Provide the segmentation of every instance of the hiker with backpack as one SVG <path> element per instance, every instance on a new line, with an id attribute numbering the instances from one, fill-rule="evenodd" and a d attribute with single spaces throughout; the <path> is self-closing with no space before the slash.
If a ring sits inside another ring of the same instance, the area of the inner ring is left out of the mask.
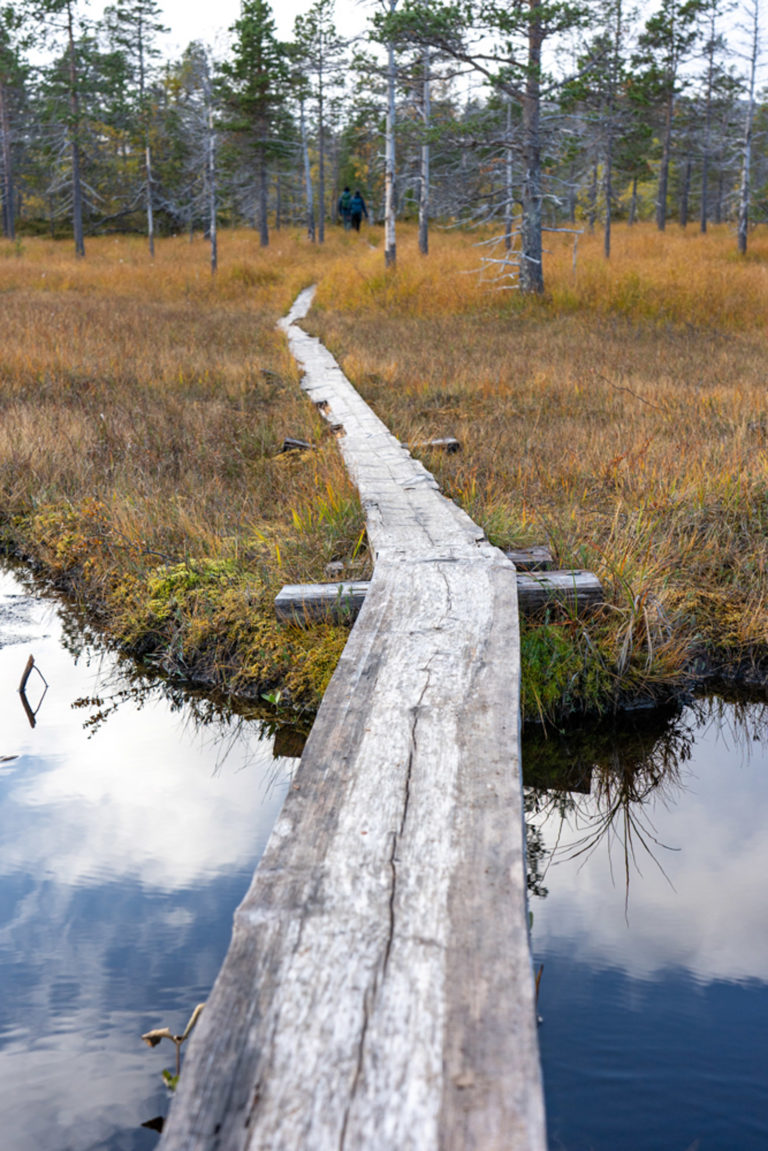
<path id="1" fill-rule="evenodd" d="M 353 197 L 348 186 L 345 186 L 339 199 L 337 210 L 345 231 L 349 230 L 351 222 L 351 205 Z"/>
<path id="2" fill-rule="evenodd" d="M 366 206 L 360 190 L 357 188 L 350 201 L 350 218 L 352 226 L 355 230 L 359 232 L 363 215 L 368 220 L 368 214 Z"/>

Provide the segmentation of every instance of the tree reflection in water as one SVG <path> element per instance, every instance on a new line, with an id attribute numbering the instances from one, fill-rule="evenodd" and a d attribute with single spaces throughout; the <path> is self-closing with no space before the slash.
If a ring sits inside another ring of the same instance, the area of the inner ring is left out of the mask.
<path id="1" fill-rule="evenodd" d="M 251 745 L 256 731 L 259 741 L 272 741 L 274 758 L 299 758 L 313 718 L 309 715 L 297 715 L 261 700 L 253 701 L 233 698 L 209 688 L 173 679 L 145 667 L 130 658 L 108 653 L 99 637 L 73 622 L 71 616 L 63 615 L 65 635 L 64 645 L 77 660 L 99 668 L 98 693 L 77 698 L 71 706 L 83 711 L 83 728 L 90 734 L 95 733 L 126 704 L 140 711 L 146 705 L 162 700 L 172 713 L 178 713 L 185 731 L 190 731 L 216 748 L 215 768 L 218 772 L 233 752 L 241 753 Z"/>
<path id="2" fill-rule="evenodd" d="M 641 874 L 641 859 L 649 857 L 665 876 L 663 853 L 677 848 L 658 839 L 651 813 L 654 802 L 670 805 L 685 784 L 684 765 L 690 760 L 695 739 L 709 726 L 722 730 L 732 744 L 746 748 L 754 741 L 764 739 L 768 726 L 768 705 L 764 700 L 723 693 L 690 701 L 685 706 L 622 717 L 620 722 L 605 722 L 553 733 L 526 732 L 523 741 L 523 773 L 528 859 L 528 888 L 531 895 L 546 896 L 545 878 L 552 863 L 589 856 L 605 841 L 612 873 L 617 849 L 622 865 L 627 909 L 631 871 Z M 546 848 L 541 826 L 544 820 L 557 822 L 553 848 Z"/>

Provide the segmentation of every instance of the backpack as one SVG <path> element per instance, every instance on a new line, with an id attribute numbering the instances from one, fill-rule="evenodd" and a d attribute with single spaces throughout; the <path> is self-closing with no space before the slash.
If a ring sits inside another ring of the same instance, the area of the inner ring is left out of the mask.
<path id="1" fill-rule="evenodd" d="M 341 196 L 340 203 L 341 212 L 346 213 L 350 211 L 352 197 L 350 191 L 344 191 Z"/>

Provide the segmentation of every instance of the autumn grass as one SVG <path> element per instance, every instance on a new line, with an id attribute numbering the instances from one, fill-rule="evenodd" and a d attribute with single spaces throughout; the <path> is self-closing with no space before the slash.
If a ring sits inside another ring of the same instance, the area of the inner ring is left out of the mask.
<path id="1" fill-rule="evenodd" d="M 768 233 L 754 231 L 747 260 L 736 258 L 734 237 L 724 228 L 700 235 L 644 226 L 615 228 L 612 260 L 604 261 L 598 236 L 551 236 L 545 265 L 546 297 L 532 300 L 489 284 L 479 234 L 433 228 L 429 258 L 419 256 L 414 229 L 398 229 L 398 268 L 386 273 L 377 230 L 355 236 L 333 229 L 322 249 L 295 231 L 277 233 L 264 251 L 250 232 L 222 234 L 220 273 L 211 278 L 204 241 L 162 240 L 153 263 L 139 238 L 91 239 L 85 261 L 75 261 L 66 245 L 37 239 L 0 247 L 4 335 L 0 352 L 0 530 L 7 552 L 22 556 L 78 600 L 116 644 L 168 672 L 254 698 L 266 693 L 311 710 L 322 694 L 346 638 L 343 628 L 279 629 L 273 621 L 272 600 L 281 583 L 322 579 L 331 560 L 360 576 L 369 570 L 361 512 L 328 430 L 299 391 L 297 371 L 274 325 L 304 285 L 320 283 L 309 327 L 323 336 L 354 383 L 400 438 L 410 442 L 454 434 L 464 446 L 459 456 L 424 455 L 443 486 L 501 546 L 547 542 L 560 566 L 591 568 L 604 582 L 606 607 L 586 618 L 555 609 L 523 626 L 523 705 L 525 717 L 550 719 L 664 699 L 713 674 L 763 680 L 768 666 L 768 407 L 765 357 Z M 286 435 L 316 444 L 307 454 L 280 453 Z"/>
<path id="2" fill-rule="evenodd" d="M 608 604 L 595 618 L 580 619 L 555 612 L 523 629 L 525 715 L 547 717 L 659 699 L 707 674 L 763 679 L 768 649 L 768 408 L 765 349 L 768 290 L 768 234 L 754 232 L 747 261 L 736 258 L 734 238 L 727 229 L 714 229 L 705 237 L 673 230 L 662 236 L 649 227 L 616 228 L 612 260 L 605 263 L 599 237 L 580 236 L 574 256 L 573 237 L 552 237 L 544 271 L 549 294 L 540 301 L 482 288 L 471 272 L 481 253 L 465 236 L 435 234 L 429 261 L 418 256 L 412 235 L 400 240 L 397 273 L 386 280 L 372 253 L 361 254 L 346 289 L 336 269 L 322 282 L 313 323 L 362 392 L 403 441 L 455 435 L 465 449 L 459 456 L 426 455 L 445 491 L 465 507 L 499 545 L 550 543 L 559 565 L 593 569 L 603 581 Z"/>
<path id="3" fill-rule="evenodd" d="M 300 235 L 281 232 L 263 252 L 251 233 L 227 234 L 221 242 L 221 272 L 212 279 L 203 241 L 162 240 L 152 263 L 141 240 L 120 238 L 89 241 L 86 261 L 76 261 L 64 245 L 31 239 L 0 249 L 3 339 L 0 349 L 0 530 L 6 551 L 26 559 L 50 582 L 67 591 L 117 644 L 167 671 L 242 696 L 281 693 L 297 707 L 316 707 L 346 638 L 343 628 L 281 629 L 274 623 L 272 601 L 281 583 L 322 578 L 327 562 L 342 561 L 358 574 L 366 569 L 364 521 L 332 436 L 298 388 L 297 370 L 274 326 L 300 290 L 321 273 L 320 256 Z M 321 265 L 345 255 L 348 239 L 332 236 Z M 315 451 L 283 454 L 280 447 L 289 435 L 312 443 Z"/>

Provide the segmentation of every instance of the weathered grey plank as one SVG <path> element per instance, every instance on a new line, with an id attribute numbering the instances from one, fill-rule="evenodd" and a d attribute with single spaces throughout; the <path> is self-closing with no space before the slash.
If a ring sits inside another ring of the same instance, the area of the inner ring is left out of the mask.
<path id="1" fill-rule="evenodd" d="M 286 453 L 292 451 L 309 451 L 314 450 L 314 446 L 309 442 L 293 437 L 286 437 L 283 442 L 281 452 Z"/>
<path id="2" fill-rule="evenodd" d="M 523 1151 L 543 1151 L 546 1145 L 528 928 L 518 733 L 519 705 L 518 661 L 509 658 L 519 644 L 515 568 L 459 509 L 438 495 L 433 479 L 375 419 L 318 343 L 290 327 L 291 346 L 308 371 L 306 386 L 330 420 L 345 427 L 339 443 L 360 490 L 377 559 L 373 580 L 308 740 L 295 781 L 247 896 L 236 914 L 232 944 L 187 1054 L 178 1092 L 162 1142 L 163 1151 L 327 1151 Z"/>
<path id="3" fill-rule="evenodd" d="M 274 600 L 276 617 L 282 622 L 302 625 L 328 618 L 343 622 L 354 619 L 361 609 L 370 585 L 370 581 L 343 581 L 318 584 L 284 585 Z M 518 572 L 516 577 L 518 611 L 523 614 L 533 614 L 554 600 L 565 603 L 575 611 L 584 611 L 604 602 L 602 587 L 596 576 L 582 570 L 564 570 L 537 574 Z"/>
<path id="4" fill-rule="evenodd" d="M 461 443 L 454 437 L 443 437 L 430 440 L 422 441 L 415 441 L 411 443 L 404 443 L 402 446 L 410 451 L 417 450 L 432 450 L 443 451 L 449 454 L 455 454 L 461 450 Z"/>
<path id="5" fill-rule="evenodd" d="M 549 548 L 544 545 L 535 545 L 527 548 L 507 549 L 504 553 L 518 569 L 527 571 L 536 570 L 548 570 L 554 568 L 554 559 Z"/>
<path id="6" fill-rule="evenodd" d="M 285 585 L 275 597 L 275 613 L 279 621 L 301 625 L 324 619 L 331 619 L 343 622 L 355 619 L 363 605 L 370 586 L 370 581 L 343 581 L 319 584 Z"/>
<path id="7" fill-rule="evenodd" d="M 567 604 L 572 611 L 580 613 L 593 608 L 604 602 L 604 594 L 599 579 L 592 573 L 581 570 L 564 570 L 544 572 L 517 572 L 517 591 L 520 610 L 526 614 L 532 614 L 542 609 L 555 600 Z"/>

